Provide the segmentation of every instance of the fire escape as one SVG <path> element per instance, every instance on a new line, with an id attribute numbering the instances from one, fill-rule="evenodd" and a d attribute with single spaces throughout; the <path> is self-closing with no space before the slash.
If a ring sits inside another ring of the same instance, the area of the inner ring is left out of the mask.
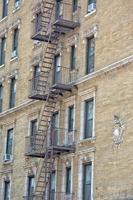
<path id="1" fill-rule="evenodd" d="M 56 52 L 60 37 L 68 32 L 73 30 L 79 26 L 79 22 L 76 16 L 74 19 L 72 14 L 73 6 L 71 2 L 69 5 L 68 1 L 62 0 L 42 0 L 40 7 L 40 11 L 36 15 L 34 22 L 34 33 L 32 37 L 33 40 L 44 42 L 44 48 L 42 57 L 41 61 L 40 72 L 34 77 L 30 81 L 30 93 L 29 98 L 44 101 L 44 105 L 43 105 L 39 119 L 38 126 L 37 130 L 34 135 L 26 138 L 26 155 L 40 158 L 40 162 L 37 171 L 35 189 L 35 193 L 25 199 L 30 200 L 56 200 L 60 200 L 64 199 L 63 195 L 55 196 L 55 194 L 51 196 L 49 192 L 50 183 L 54 165 L 55 158 L 61 154 L 73 152 L 75 148 L 74 143 L 66 145 L 62 142 L 57 143 L 55 138 L 57 133 L 56 129 L 52 128 L 52 119 L 59 96 L 63 96 L 64 92 L 71 92 L 74 85 L 74 81 L 70 80 L 69 73 L 65 68 L 61 67 L 60 74 L 57 74 L 57 78 L 53 80 L 55 70 L 54 68 Z M 66 81 L 63 75 L 67 73 L 68 77 Z"/>

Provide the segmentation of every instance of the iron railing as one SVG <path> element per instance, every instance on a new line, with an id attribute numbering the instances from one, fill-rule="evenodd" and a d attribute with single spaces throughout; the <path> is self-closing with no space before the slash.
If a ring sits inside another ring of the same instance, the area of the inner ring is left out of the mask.
<path id="1" fill-rule="evenodd" d="M 74 142 L 74 137 L 75 131 L 69 132 L 67 132 L 69 131 L 64 129 L 58 128 L 53 128 L 49 130 L 47 136 L 47 148 L 54 147 L 56 147 L 59 151 L 61 147 L 62 152 L 64 147 L 65 149 L 65 150 L 69 150 L 70 147 L 70 150 L 74 149 L 75 141 Z M 41 140 L 41 137 L 42 137 L 42 142 L 44 139 L 44 137 L 42 136 L 39 137 L 37 136 L 40 136 L 35 134 L 34 136 L 27 136 L 25 139 L 25 154 L 28 155 L 40 154 L 40 152 L 45 153 L 46 149 L 46 145 L 45 148 L 40 141 L 40 145 L 39 144 L 39 140 Z M 69 149 L 66 149 L 67 147 Z"/>

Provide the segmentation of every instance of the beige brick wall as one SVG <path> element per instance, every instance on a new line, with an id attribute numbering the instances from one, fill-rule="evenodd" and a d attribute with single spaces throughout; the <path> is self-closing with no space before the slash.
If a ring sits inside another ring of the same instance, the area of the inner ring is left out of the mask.
<path id="1" fill-rule="evenodd" d="M 86 15 L 86 8 L 87 0 L 83 2 L 80 0 L 79 5 L 81 6 L 80 19 L 81 24 L 79 28 L 67 34 L 61 38 L 64 47 L 61 52 L 62 62 L 62 66 L 70 67 L 70 46 L 76 43 L 77 53 L 77 63 L 76 67 L 78 71 L 79 83 L 77 80 L 77 89 L 73 89 L 73 92 L 65 95 L 61 103 L 61 128 L 65 126 L 67 105 L 66 100 L 74 96 L 75 100 L 75 130 L 76 152 L 72 154 L 61 156 L 59 160 L 60 171 L 57 186 L 59 192 L 64 191 L 63 179 L 64 175 L 64 171 L 67 161 L 73 162 L 73 174 L 72 187 L 75 194 L 75 200 L 81 200 L 81 178 L 82 172 L 80 166 L 85 157 L 93 161 L 94 163 L 93 171 L 94 175 L 93 194 L 93 200 L 116 200 L 122 198 L 133 198 L 132 185 L 133 185 L 132 176 L 133 163 L 132 162 L 132 115 L 133 82 L 132 61 L 128 64 L 120 64 L 113 66 L 118 68 L 109 71 L 98 73 L 84 77 L 85 71 L 86 38 L 94 34 L 96 38 L 95 61 L 95 70 L 101 70 L 105 67 L 120 60 L 132 55 L 133 43 L 133 26 L 132 22 L 133 14 L 133 5 L 132 0 L 117 0 L 107 1 L 97 0 L 97 11 L 90 15 Z M 2 200 L 2 184 L 4 177 L 11 176 L 11 200 L 20 200 L 25 193 L 25 184 L 26 178 L 30 170 L 36 171 L 37 159 L 31 158 L 25 156 L 25 138 L 28 134 L 28 124 L 30 119 L 34 116 L 39 116 L 42 102 L 34 102 L 28 99 L 28 81 L 32 76 L 32 64 L 38 62 L 37 59 L 41 52 L 41 45 L 35 46 L 30 38 L 32 33 L 32 24 L 31 26 L 33 4 L 36 2 L 23 0 L 20 9 L 13 13 L 14 0 L 10 0 L 8 17 L 0 22 L 0 36 L 7 28 L 6 59 L 5 67 L 0 67 L 0 78 L 5 76 L 4 85 L 4 94 L 3 113 L 0 114 L 0 157 L 1 161 L 0 168 L 0 200 Z M 95 137 L 91 140 L 81 140 L 82 131 L 81 128 L 81 106 L 82 96 L 85 91 L 92 97 L 95 92 Z M 113 115 L 119 115 L 123 120 L 125 125 L 124 138 L 123 144 L 117 149 L 113 149 L 112 145 Z M 6 164 L 2 163 L 4 140 L 7 128 L 12 126 L 14 127 L 14 135 L 13 162 Z M 17 68 L 17 83 L 16 107 L 8 111 L 9 99 L 9 89 L 10 85 L 8 82 L 10 76 Z M 18 59 L 11 60 L 12 38 L 12 33 L 13 25 L 19 23 L 17 19 L 20 19 L 20 29 L 19 40 Z M 0 11 L 2 8 L 2 0 L 0 3 Z M 64 138 L 65 133 L 62 134 L 60 138 Z"/>

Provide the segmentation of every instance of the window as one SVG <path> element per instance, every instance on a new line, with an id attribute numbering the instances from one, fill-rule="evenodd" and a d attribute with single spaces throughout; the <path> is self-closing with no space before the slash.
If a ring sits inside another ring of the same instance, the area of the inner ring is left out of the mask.
<path id="1" fill-rule="evenodd" d="M 55 112 L 52 117 L 51 132 L 51 137 L 50 138 L 51 142 L 49 142 L 53 145 L 57 145 L 58 143 L 58 139 L 59 127 L 58 129 L 59 123 L 59 113 L 57 112 Z"/>
<path id="2" fill-rule="evenodd" d="M 18 54 L 18 41 L 19 31 L 17 27 L 14 31 L 13 40 L 12 53 L 12 58 L 16 57 Z"/>
<path id="3" fill-rule="evenodd" d="M 34 136 L 36 134 L 37 128 L 37 119 L 35 119 L 31 121 L 30 124 L 30 136 Z"/>
<path id="4" fill-rule="evenodd" d="M 16 96 L 16 81 L 15 77 L 11 79 L 10 88 L 10 97 L 9 104 L 9 108 L 13 108 L 15 106 Z"/>
<path id="5" fill-rule="evenodd" d="M 75 12 L 77 10 L 78 6 L 78 0 L 73 0 L 73 12 Z"/>
<path id="6" fill-rule="evenodd" d="M 63 5 L 62 1 L 58 0 L 57 0 L 56 7 L 55 20 L 57 20 L 63 17 Z"/>
<path id="7" fill-rule="evenodd" d="M 39 77 L 40 69 L 38 65 L 36 66 L 34 66 L 33 76 L 32 89 L 34 90 L 38 89 L 37 88 Z"/>
<path id="8" fill-rule="evenodd" d="M 85 101 L 85 114 L 84 129 L 84 136 L 85 140 L 86 138 L 90 138 L 92 137 L 93 129 L 93 106 L 94 102 L 93 97 L 92 99 Z"/>
<path id="9" fill-rule="evenodd" d="M 83 165 L 83 200 L 91 200 L 91 186 L 92 182 L 91 184 L 92 180 L 91 182 L 92 178 L 92 164 L 90 161 L 90 163 Z"/>
<path id="10" fill-rule="evenodd" d="M 10 200 L 10 180 L 6 181 L 4 181 L 4 200 Z"/>
<path id="11" fill-rule="evenodd" d="M 13 144 L 13 127 L 11 130 L 10 128 L 7 132 L 6 144 L 6 148 L 4 161 L 12 160 L 11 159 Z"/>
<path id="12" fill-rule="evenodd" d="M 73 131 L 74 115 L 74 105 L 70 106 L 69 105 L 68 112 L 68 130 L 69 132 Z"/>
<path id="13" fill-rule="evenodd" d="M 94 37 L 92 37 L 90 38 L 87 39 L 87 44 L 86 59 L 86 74 L 92 73 L 94 70 L 94 64 L 95 50 L 95 41 Z"/>
<path id="14" fill-rule="evenodd" d="M 14 5 L 15 9 L 19 8 L 20 4 L 20 0 L 15 0 L 14 4 L 15 3 Z"/>
<path id="15" fill-rule="evenodd" d="M 37 13 L 36 15 L 35 28 L 35 33 L 39 32 L 40 30 L 41 32 L 41 27 L 42 29 L 41 24 L 41 18 L 42 20 L 41 12 Z"/>
<path id="16" fill-rule="evenodd" d="M 1 83 L 0 85 L 0 112 L 2 112 L 3 102 L 3 87 Z"/>
<path id="17" fill-rule="evenodd" d="M 29 176 L 28 179 L 28 183 L 27 192 L 27 196 L 30 197 L 33 195 L 35 187 L 35 179 L 34 174 L 33 176 Z"/>
<path id="18" fill-rule="evenodd" d="M 96 0 L 88 0 L 87 9 L 87 13 L 89 13 L 95 10 L 96 10 Z"/>
<path id="19" fill-rule="evenodd" d="M 55 200 L 55 172 L 56 171 L 52 172 L 51 176 L 50 187 L 50 200 Z"/>
<path id="20" fill-rule="evenodd" d="M 71 56 L 70 69 L 73 70 L 75 69 L 76 63 L 76 49 L 74 44 L 72 47 L 71 45 Z"/>
<path id="21" fill-rule="evenodd" d="M 54 78 L 53 82 L 56 83 L 60 83 L 61 81 L 61 77 L 62 79 L 61 74 L 61 56 L 60 55 L 56 55 L 55 58 L 54 63 L 55 61 L 54 66 Z"/>
<path id="22" fill-rule="evenodd" d="M 67 167 L 69 168 L 66 168 L 66 194 L 70 194 L 71 192 L 71 167 Z"/>
<path id="23" fill-rule="evenodd" d="M 0 51 L 0 65 L 4 65 L 5 63 L 5 46 L 6 40 L 4 36 L 2 39 L 1 37 Z"/>
<path id="24" fill-rule="evenodd" d="M 7 16 L 8 8 L 8 0 L 3 0 L 3 5 L 2 14 L 2 18 L 5 18 Z"/>

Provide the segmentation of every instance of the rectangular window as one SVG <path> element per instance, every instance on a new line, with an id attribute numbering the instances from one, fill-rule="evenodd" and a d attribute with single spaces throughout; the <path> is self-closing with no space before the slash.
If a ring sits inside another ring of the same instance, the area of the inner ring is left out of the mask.
<path id="1" fill-rule="evenodd" d="M 15 9 L 19 8 L 20 4 L 20 0 L 15 0 L 14 5 Z"/>
<path id="2" fill-rule="evenodd" d="M 78 6 L 78 0 L 73 0 L 73 12 L 75 12 L 77 10 Z"/>
<path id="3" fill-rule="evenodd" d="M 3 87 L 1 83 L 0 85 L 0 114 L 2 112 L 3 104 Z"/>
<path id="4" fill-rule="evenodd" d="M 92 180 L 91 182 L 92 178 L 92 164 L 90 161 L 90 163 L 83 165 L 83 200 L 91 200 L 91 186 L 92 182 L 91 184 Z"/>
<path id="5" fill-rule="evenodd" d="M 9 108 L 13 108 L 15 106 L 16 96 L 16 81 L 15 77 L 11 79 L 10 88 L 10 97 L 9 104 Z"/>
<path id="6" fill-rule="evenodd" d="M 66 168 L 66 194 L 70 194 L 71 192 L 71 167 L 67 167 L 69 168 Z"/>
<path id="7" fill-rule="evenodd" d="M 32 89 L 35 90 L 37 90 L 37 87 L 39 79 L 40 69 L 39 65 L 35 66 L 34 65 L 33 76 Z"/>
<path id="8" fill-rule="evenodd" d="M 4 200 L 9 200 L 10 198 L 10 181 L 8 180 L 9 181 L 4 181 Z"/>
<path id="9" fill-rule="evenodd" d="M 73 105 L 69 107 L 68 110 L 68 130 L 69 132 L 73 131 L 74 117 L 74 105 Z"/>
<path id="10" fill-rule="evenodd" d="M 53 83 L 55 84 L 56 83 L 60 83 L 61 81 L 61 77 L 62 79 L 61 74 L 61 56 L 60 55 L 56 55 L 55 58 L 54 63 L 55 61 L 54 66 L 54 78 Z"/>
<path id="11" fill-rule="evenodd" d="M 55 112 L 52 117 L 51 130 L 51 134 L 50 141 L 51 139 L 50 143 L 53 145 L 57 145 L 58 144 L 58 140 L 59 128 L 59 113 L 57 112 Z"/>
<path id="12" fill-rule="evenodd" d="M 14 31 L 13 40 L 12 53 L 12 58 L 16 57 L 18 54 L 18 40 L 19 34 L 19 30 L 17 27 Z"/>
<path id="13" fill-rule="evenodd" d="M 86 53 L 86 74 L 88 74 L 94 72 L 94 67 L 95 53 L 95 39 L 93 36 L 92 38 L 88 38 L 87 41 L 87 46 L 86 50 L 87 48 Z"/>
<path id="14" fill-rule="evenodd" d="M 30 124 L 30 136 L 34 136 L 36 134 L 37 130 L 37 119 L 35 119 L 31 121 Z"/>
<path id="15" fill-rule="evenodd" d="M 89 138 L 91 138 L 93 133 L 93 112 L 94 100 L 92 97 L 92 99 L 85 101 L 85 114 L 84 129 L 84 139 Z"/>
<path id="16" fill-rule="evenodd" d="M 36 33 L 40 32 L 42 27 L 41 25 L 42 21 L 41 23 L 42 17 L 42 16 L 41 12 L 40 12 L 36 14 L 35 28 L 35 33 Z"/>
<path id="17" fill-rule="evenodd" d="M 35 185 L 35 177 L 33 176 L 29 176 L 28 179 L 28 184 L 27 191 L 27 195 L 28 197 L 32 197 L 33 193 L 34 193 Z"/>
<path id="18" fill-rule="evenodd" d="M 52 172 L 51 176 L 50 185 L 50 198 L 49 199 L 51 200 L 55 200 L 55 174 L 57 173 L 53 172 Z"/>
<path id="19" fill-rule="evenodd" d="M 8 8 L 8 0 L 3 0 L 3 5 L 2 14 L 2 18 L 5 18 L 7 16 Z"/>
<path id="20" fill-rule="evenodd" d="M 94 11 L 95 9 L 96 11 L 96 0 L 88 0 L 87 9 L 87 13 L 90 13 Z"/>
<path id="21" fill-rule="evenodd" d="M 4 36 L 2 39 L 1 37 L 0 51 L 0 65 L 4 65 L 5 63 L 5 48 L 6 40 Z"/>
<path id="22" fill-rule="evenodd" d="M 6 146 L 6 155 L 12 155 L 12 151 L 13 139 L 13 127 L 11 130 L 10 128 L 7 132 Z"/>
<path id="23" fill-rule="evenodd" d="M 75 69 L 76 65 L 76 49 L 74 44 L 72 47 L 71 45 L 71 56 L 70 69 L 73 70 Z"/>

